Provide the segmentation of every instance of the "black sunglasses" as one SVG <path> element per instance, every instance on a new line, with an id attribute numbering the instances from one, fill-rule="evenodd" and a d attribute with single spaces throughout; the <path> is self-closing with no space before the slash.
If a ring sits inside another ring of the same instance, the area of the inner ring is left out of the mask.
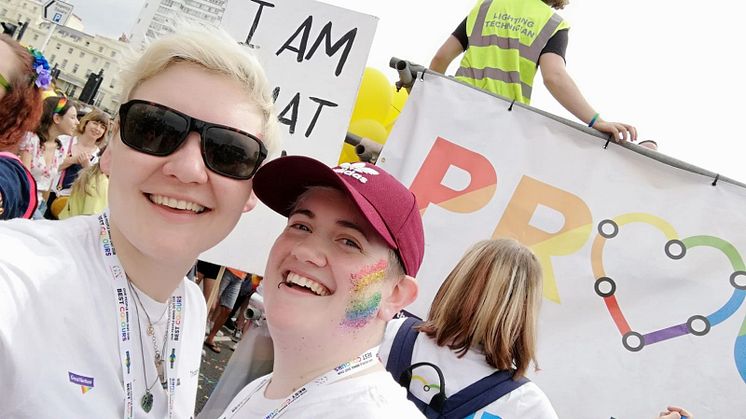
<path id="1" fill-rule="evenodd" d="M 206 122 L 160 104 L 141 100 L 131 100 L 120 106 L 119 112 L 120 122 L 120 136 L 124 144 L 138 151 L 155 156 L 166 156 L 177 150 L 184 142 L 190 132 L 199 132 L 201 140 L 201 153 L 206 166 L 214 172 L 227 177 L 243 180 L 250 179 L 255 173 L 269 153 L 261 141 L 253 135 L 228 126 Z"/>

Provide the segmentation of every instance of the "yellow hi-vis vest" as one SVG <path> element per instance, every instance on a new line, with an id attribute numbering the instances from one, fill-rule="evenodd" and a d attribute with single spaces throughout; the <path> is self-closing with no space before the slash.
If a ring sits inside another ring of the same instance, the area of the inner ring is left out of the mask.
<path id="1" fill-rule="evenodd" d="M 468 17 L 466 29 L 469 44 L 456 74 L 457 78 L 477 87 L 526 104 L 530 103 L 533 82 L 536 72 L 540 55 L 550 38 L 559 30 L 568 29 L 570 25 L 541 0 L 483 0 L 473 8 Z"/>

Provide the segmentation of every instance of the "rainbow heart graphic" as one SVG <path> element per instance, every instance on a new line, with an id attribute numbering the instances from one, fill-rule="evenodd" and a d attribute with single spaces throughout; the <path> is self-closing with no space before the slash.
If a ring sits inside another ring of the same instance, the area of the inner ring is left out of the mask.
<path id="1" fill-rule="evenodd" d="M 639 352 L 646 346 L 689 334 L 697 336 L 704 336 L 713 328 L 733 315 L 740 307 L 746 297 L 746 266 L 740 254 L 732 244 L 718 237 L 705 235 L 692 236 L 680 239 L 674 228 L 666 221 L 659 217 L 644 213 L 629 213 L 610 219 L 605 219 L 598 224 L 597 233 L 592 246 L 591 257 L 593 273 L 595 278 L 594 289 L 596 294 L 602 297 L 614 323 L 622 336 L 622 345 L 631 352 Z M 684 258 L 690 251 L 699 247 L 710 247 L 718 250 L 728 259 L 733 270 L 728 282 L 733 289 L 732 295 L 720 308 L 709 314 L 692 314 L 686 322 L 643 333 L 630 326 L 615 296 L 618 281 L 606 274 L 603 264 L 603 250 L 607 241 L 615 238 L 623 226 L 632 223 L 645 223 L 661 231 L 667 240 L 663 250 L 668 258 L 676 260 Z M 736 367 L 743 381 L 746 382 L 746 317 L 742 323 L 734 344 L 734 355 Z"/>

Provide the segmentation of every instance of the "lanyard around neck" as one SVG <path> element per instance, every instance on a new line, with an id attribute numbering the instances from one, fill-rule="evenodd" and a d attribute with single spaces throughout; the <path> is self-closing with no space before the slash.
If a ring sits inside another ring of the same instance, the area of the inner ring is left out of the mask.
<path id="1" fill-rule="evenodd" d="M 350 360 L 340 365 L 313 380 L 294 392 L 277 408 L 263 416 L 264 419 L 271 419 L 276 418 L 284 414 L 291 405 L 306 395 L 313 389 L 325 385 L 329 385 L 339 380 L 367 369 L 376 365 L 379 347 L 377 346 Z M 224 415 L 219 419 L 229 419 L 235 416 L 236 412 L 242 408 L 256 393 L 263 390 L 270 380 L 268 377 L 260 382 L 256 388 L 243 398 L 236 398 L 226 410 Z"/>
<path id="2" fill-rule="evenodd" d="M 125 272 L 117 256 L 116 251 L 111 240 L 111 231 L 109 223 L 109 211 L 107 210 L 98 217 L 99 225 L 99 236 L 102 254 L 112 278 L 112 287 L 116 305 L 118 343 L 125 395 L 124 419 L 132 419 L 135 415 L 134 373 L 132 369 L 132 363 L 136 361 L 133 341 L 136 337 L 130 335 L 136 331 L 132 326 L 132 312 L 130 308 L 131 301 Z M 171 297 L 169 320 L 166 326 L 168 341 L 164 358 L 167 363 L 166 374 L 167 379 L 168 417 L 172 418 L 174 414 L 174 404 L 178 379 L 177 375 L 183 327 L 182 313 L 185 302 L 182 283 Z M 140 333 L 139 323 L 136 332 Z M 143 370 L 147 366 L 142 364 Z"/>

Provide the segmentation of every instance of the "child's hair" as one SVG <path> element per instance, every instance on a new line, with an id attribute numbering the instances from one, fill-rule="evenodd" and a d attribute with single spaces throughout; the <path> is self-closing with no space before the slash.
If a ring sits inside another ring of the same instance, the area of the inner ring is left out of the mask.
<path id="1" fill-rule="evenodd" d="M 500 370 L 515 368 L 514 378 L 521 378 L 532 361 L 535 365 L 536 325 L 542 293 L 542 272 L 537 257 L 526 247 L 513 239 L 499 239 L 478 242 L 465 254 L 440 287 L 431 306 L 427 321 L 420 326 L 420 330 L 436 341 L 439 346 L 447 346 L 461 357 L 472 347 L 484 353 L 486 361 L 489 365 Z"/>
<path id="2" fill-rule="evenodd" d="M 97 192 L 97 182 L 91 182 L 91 180 L 103 174 L 98 161 L 90 166 L 81 170 L 71 187 L 71 196 L 78 196 L 84 194 L 88 196 L 95 196 Z"/>
<path id="3" fill-rule="evenodd" d="M 97 188 L 98 182 L 92 182 L 92 180 L 101 175 L 104 174 L 100 166 L 100 158 L 97 162 L 79 171 L 77 176 L 71 187 L 70 196 L 79 196 L 84 194 L 87 196 L 94 196 L 98 193 Z M 106 145 L 99 152 L 99 156 L 102 156 L 106 148 Z"/>

